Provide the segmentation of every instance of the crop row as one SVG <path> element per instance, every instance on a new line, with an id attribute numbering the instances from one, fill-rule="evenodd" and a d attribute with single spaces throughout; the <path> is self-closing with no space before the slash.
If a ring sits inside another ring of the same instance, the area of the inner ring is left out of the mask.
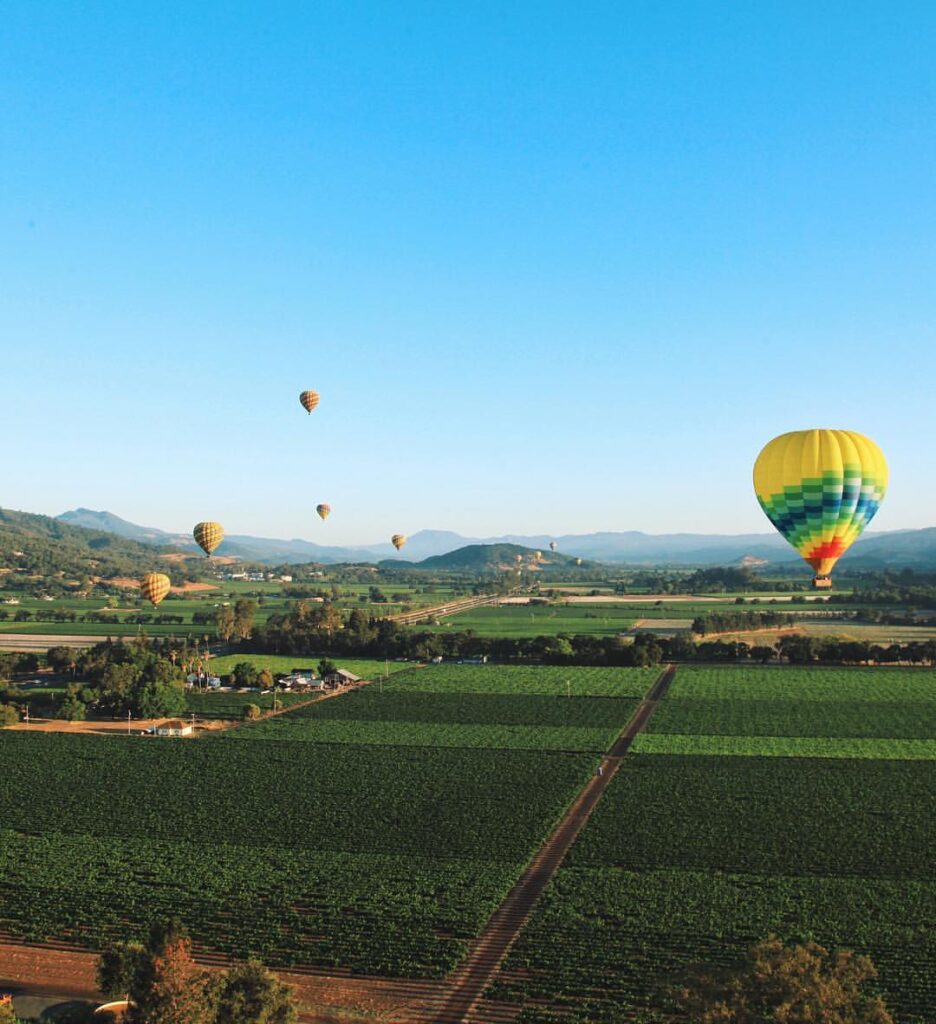
<path id="1" fill-rule="evenodd" d="M 936 953 L 932 922 L 936 917 L 936 883 L 838 878 L 795 878 L 664 870 L 634 873 L 615 869 L 561 870 L 512 951 L 491 994 L 512 1001 L 543 1001 L 552 1010 L 528 1012 L 524 1019 L 605 1022 L 664 1019 L 671 1002 L 670 991 L 691 964 L 706 961 L 729 963 L 741 957 L 748 946 L 770 932 L 794 941 L 808 935 L 832 948 L 845 946 L 871 955 L 879 970 L 882 991 L 902 1022 L 929 1020 L 936 1003 L 936 978 L 931 969 Z"/>
<path id="2" fill-rule="evenodd" d="M 0 927 L 29 940 L 69 939 L 97 947 L 117 938 L 141 937 L 153 916 L 180 916 L 197 944 L 238 957 L 254 955 L 277 966 L 310 965 L 392 975 L 439 976 L 452 967 L 514 879 L 516 868 L 500 863 L 425 858 L 325 853 L 223 844 L 210 848 L 188 842 L 47 834 L 31 837 L 0 829 Z"/>
<path id="3" fill-rule="evenodd" d="M 936 669 L 885 668 L 704 666 L 687 665 L 679 668 L 667 699 L 783 701 L 822 701 L 897 704 L 903 702 L 936 702 Z"/>
<path id="4" fill-rule="evenodd" d="M 284 739 L 331 743 L 354 743 L 519 748 L 528 749 L 607 750 L 640 703 L 634 698 L 593 698 L 485 693 L 429 693 L 402 687 L 392 681 L 384 687 L 374 686 L 348 694 L 338 700 L 319 701 L 293 713 L 230 734 L 233 739 Z"/>
<path id="5" fill-rule="evenodd" d="M 704 736 L 723 735 L 732 736 L 927 739 L 936 737 L 936 703 L 920 700 L 862 702 L 858 700 L 777 700 L 690 699 L 676 697 L 662 702 L 649 724 L 649 732 Z M 681 668 L 676 677 L 678 682 L 684 672 Z"/>
<path id="6" fill-rule="evenodd" d="M 584 867 L 617 866 L 639 871 L 663 867 L 786 875 L 847 875 L 881 878 L 929 879 L 936 874 L 936 761 L 856 760 L 810 758 L 718 757 L 633 754 L 626 758 L 570 855 L 569 864 Z"/>
<path id="7" fill-rule="evenodd" d="M 691 735 L 661 732 L 657 733 L 643 733 L 636 738 L 631 748 L 636 753 L 760 757 L 770 757 L 914 760 L 936 760 L 936 739 L 833 738 L 806 736 Z"/>
<path id="8" fill-rule="evenodd" d="M 397 676 L 393 685 L 424 693 L 501 694 L 588 697 L 594 696 L 643 698 L 659 673 L 657 668 L 629 668 L 491 665 L 441 665 L 423 669 L 415 669 Z"/>
<path id="9" fill-rule="evenodd" d="M 15 732 L 5 735 L 0 748 L 0 823 L 23 832 L 49 831 L 187 841 L 204 845 L 207 857 L 218 843 L 351 852 L 524 862 L 595 765 L 592 755 L 523 751 L 328 745 L 294 742 L 242 743 L 212 737 L 198 741 L 168 741 Z"/>

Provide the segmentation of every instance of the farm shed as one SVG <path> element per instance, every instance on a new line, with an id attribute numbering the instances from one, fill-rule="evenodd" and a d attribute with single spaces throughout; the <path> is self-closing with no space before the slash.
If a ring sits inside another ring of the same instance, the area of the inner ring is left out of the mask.
<path id="1" fill-rule="evenodd" d="M 194 730 L 191 722 L 186 722 L 180 719 L 169 719 L 157 724 L 155 728 L 155 735 L 160 736 L 178 737 L 192 735 Z"/>
<path id="2" fill-rule="evenodd" d="M 324 677 L 324 682 L 332 686 L 339 685 L 347 685 L 362 681 L 360 677 L 346 670 L 339 669 L 334 672 L 330 673 Z"/>

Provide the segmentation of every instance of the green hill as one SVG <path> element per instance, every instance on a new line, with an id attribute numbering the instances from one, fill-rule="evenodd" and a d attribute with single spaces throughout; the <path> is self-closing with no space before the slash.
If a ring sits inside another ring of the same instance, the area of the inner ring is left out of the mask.
<path id="1" fill-rule="evenodd" d="M 552 552 L 547 549 L 540 552 L 540 559 L 534 549 L 510 543 L 468 545 L 448 553 L 427 558 L 415 565 L 420 569 L 446 569 L 484 571 L 513 569 L 519 566 L 525 569 L 547 570 L 552 567 L 564 568 L 575 564 L 575 558 L 558 552 Z M 519 555 L 522 561 L 517 561 Z"/>
<path id="2" fill-rule="evenodd" d="M 0 569 L 9 570 L 0 574 L 0 586 L 7 588 L 30 576 L 38 576 L 83 581 L 91 577 L 109 578 L 123 576 L 138 576 L 149 571 L 170 571 L 171 563 L 166 563 L 161 556 L 173 552 L 172 548 L 158 548 L 103 531 L 71 526 L 51 517 L 0 509 Z"/>

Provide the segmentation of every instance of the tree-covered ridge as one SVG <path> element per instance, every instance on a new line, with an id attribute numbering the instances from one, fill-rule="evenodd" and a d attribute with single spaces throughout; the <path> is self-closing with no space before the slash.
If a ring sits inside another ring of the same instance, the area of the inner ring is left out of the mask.
<path id="1" fill-rule="evenodd" d="M 173 548 L 158 548 L 120 537 L 112 533 L 71 526 L 51 517 L 0 509 L 0 569 L 11 570 L 0 577 L 7 588 L 27 576 L 41 576 L 49 578 L 72 579 L 82 582 L 92 577 L 138 576 L 163 564 L 160 556 L 173 552 Z"/>

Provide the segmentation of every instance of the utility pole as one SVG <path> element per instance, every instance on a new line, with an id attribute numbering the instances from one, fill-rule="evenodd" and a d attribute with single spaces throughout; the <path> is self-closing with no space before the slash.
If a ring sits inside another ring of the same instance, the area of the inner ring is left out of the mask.
<path id="1" fill-rule="evenodd" d="M 129 709 L 127 714 L 128 726 L 128 737 L 131 733 L 131 712 Z"/>
<path id="2" fill-rule="evenodd" d="M 567 696 L 571 698 L 571 684 L 570 680 L 566 679 L 567 691 Z"/>

